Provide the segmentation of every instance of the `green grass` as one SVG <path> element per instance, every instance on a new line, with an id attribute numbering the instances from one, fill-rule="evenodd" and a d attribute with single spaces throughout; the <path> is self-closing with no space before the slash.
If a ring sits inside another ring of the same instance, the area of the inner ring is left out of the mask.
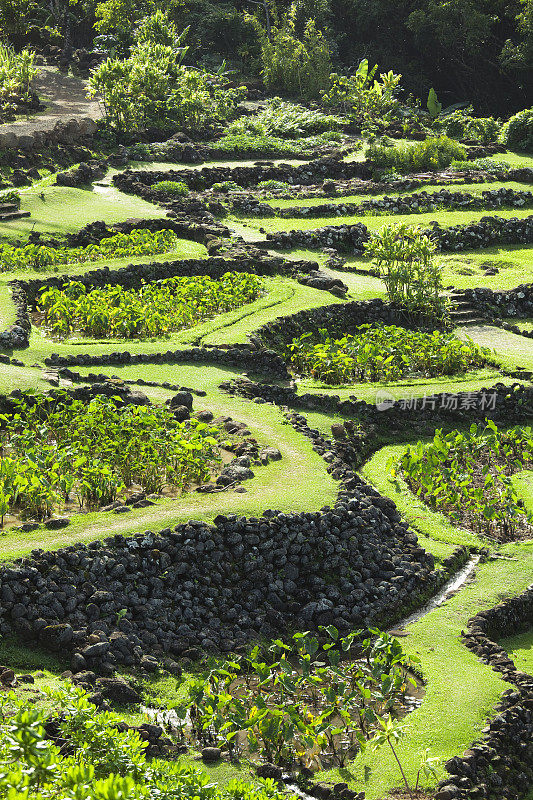
<path id="1" fill-rule="evenodd" d="M 531 265 L 533 256 L 533 246 L 517 245 L 506 245 L 459 253 L 441 253 L 437 256 L 443 265 L 443 282 L 445 287 L 463 289 L 468 288 L 485 287 L 494 290 L 510 290 L 523 283 L 530 283 L 532 279 Z M 365 299 L 372 296 L 384 296 L 384 286 L 379 278 L 343 271 L 337 274 L 350 288 L 350 292 L 359 299 Z M 301 249 L 283 252 L 284 257 L 317 261 L 322 266 L 328 257 L 318 251 Z M 372 267 L 371 259 L 355 255 L 346 255 L 346 269 L 362 269 L 367 270 Z M 496 275 L 490 276 L 485 274 L 483 267 L 496 267 L 499 271 Z"/>
<path id="2" fill-rule="evenodd" d="M 531 190 L 531 184 L 511 181 L 513 182 L 476 183 L 466 184 L 461 183 L 449 185 L 426 184 L 422 187 L 417 187 L 407 190 L 398 191 L 394 190 L 374 195 L 364 193 L 345 196 L 327 196 L 307 198 L 274 198 L 263 201 L 274 208 L 303 207 L 311 207 L 324 204 L 333 203 L 337 205 L 343 205 L 347 203 L 360 203 L 370 199 L 379 200 L 386 196 L 391 197 L 406 196 L 423 191 L 429 193 L 437 192 L 443 190 L 454 192 L 467 192 L 474 195 L 479 195 L 484 191 L 503 188 L 526 192 Z"/>
<path id="3" fill-rule="evenodd" d="M 0 331 L 4 330 L 16 321 L 16 311 L 13 302 L 10 288 L 5 284 L 0 284 Z"/>
<path id="4" fill-rule="evenodd" d="M 514 370 L 519 366 L 529 371 L 533 371 L 533 340 L 490 325 L 475 325 L 456 329 L 455 333 L 461 338 L 470 337 L 475 343 L 488 348 L 494 351 L 493 356 L 494 360 L 505 369 Z"/>
<path id="5" fill-rule="evenodd" d="M 260 227 L 266 232 L 272 232 L 298 230 L 306 231 L 329 226 L 337 226 L 341 224 L 354 224 L 361 221 L 372 231 L 376 231 L 388 224 L 407 223 L 405 224 L 428 226 L 431 222 L 435 221 L 446 227 L 467 224 L 478 221 L 490 212 L 467 210 L 456 210 L 452 211 L 437 211 L 415 214 L 392 214 L 376 216 L 346 216 L 341 219 L 335 216 L 309 219 L 301 218 L 285 218 L 271 217 L 259 220 L 254 218 L 241 217 L 237 216 L 228 218 L 227 225 L 236 232 L 243 225 L 249 229 L 258 232 Z M 533 213 L 531 209 L 498 209 L 497 216 L 505 219 L 528 217 Z M 256 238 L 260 238 L 260 234 L 256 233 Z"/>
<path id="6" fill-rule="evenodd" d="M 499 698 L 508 687 L 497 674 L 464 647 L 460 639 L 468 618 L 480 610 L 489 608 L 502 599 L 523 591 L 530 581 L 533 564 L 533 545 L 509 546 L 507 552 L 514 560 L 485 563 L 477 568 L 475 580 L 441 606 L 407 628 L 408 636 L 400 641 L 407 654 L 419 658 L 421 669 L 427 682 L 426 693 L 421 706 L 406 717 L 405 735 L 398 747 L 399 756 L 410 780 L 415 779 L 420 758 L 427 747 L 431 756 L 440 758 L 439 779 L 444 774 L 443 763 L 452 756 L 462 753 L 478 737 Z M 352 789 L 366 792 L 367 800 L 375 800 L 402 783 L 398 767 L 389 748 L 383 747 L 375 753 L 369 750 L 349 764 L 346 769 L 337 769 L 315 775 L 318 780 L 347 781 Z M 425 787 L 433 788 L 435 779 L 425 782 Z"/>
<path id="7" fill-rule="evenodd" d="M 512 481 L 515 489 L 518 495 L 523 501 L 527 512 L 533 514 L 533 470 L 523 470 L 512 475 Z"/>
<path id="8" fill-rule="evenodd" d="M 533 675 L 533 628 L 526 632 L 502 639 L 499 643 L 509 654 L 515 663 L 518 670 Z"/>
<path id="9" fill-rule="evenodd" d="M 38 186 L 21 192 L 22 200 L 21 210 L 30 212 L 32 216 L 0 223 L 0 237 L 13 238 L 26 238 L 32 230 L 40 232 L 44 235 L 62 235 L 75 232 L 90 222 L 101 220 L 109 224 L 121 222 L 131 218 L 165 218 L 166 211 L 133 195 L 123 193 L 111 186 L 95 186 L 91 188 L 77 188 L 49 185 L 42 189 Z M 39 196 L 42 190 L 44 199 Z"/>

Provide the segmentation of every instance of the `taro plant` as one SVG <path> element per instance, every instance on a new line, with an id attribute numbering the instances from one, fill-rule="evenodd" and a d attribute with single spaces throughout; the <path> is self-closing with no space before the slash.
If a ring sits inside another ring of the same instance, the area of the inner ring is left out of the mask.
<path id="1" fill-rule="evenodd" d="M 490 351 L 477 345 L 470 340 L 465 342 L 450 333 L 415 331 L 396 326 L 372 325 L 360 325 L 353 335 L 346 335 L 338 339 L 332 338 L 326 329 L 321 329 L 316 336 L 306 333 L 293 340 L 288 347 L 288 356 L 295 369 L 301 374 L 310 376 L 330 385 L 358 382 L 392 381 L 417 376 L 433 377 L 458 374 L 480 367 L 490 359 Z"/>
<path id="2" fill-rule="evenodd" d="M 529 466 L 533 461 L 533 430 L 529 427 L 518 426 L 507 430 L 500 430 L 492 420 L 488 420 L 485 427 L 472 426 L 465 432 L 455 430 L 447 434 L 439 429 L 429 444 L 418 443 L 407 448 L 397 465 L 389 462 L 389 469 L 394 476 L 398 470 L 409 486 L 431 507 L 444 513 L 456 523 L 463 523 L 479 534 L 507 542 L 524 533 L 530 534 L 533 515 L 526 510 L 516 491 L 512 479 L 513 474 Z"/>
<path id="3" fill-rule="evenodd" d="M 219 444 L 226 441 L 218 429 L 193 419 L 181 424 L 168 409 L 159 407 L 129 406 L 121 407 L 118 399 L 96 398 L 88 404 L 59 397 L 53 404 L 41 396 L 30 402 L 16 401 L 16 414 L 2 417 L 3 430 L 0 435 L 3 456 L 0 462 L 0 492 L 7 510 L 26 518 L 43 520 L 74 495 L 80 507 L 93 510 L 110 503 L 130 487 L 141 487 L 146 493 L 161 492 L 167 487 L 178 493 L 193 483 L 207 480 L 220 463 Z"/>
<path id="4" fill-rule="evenodd" d="M 207 276 L 179 277 L 143 284 L 140 289 L 127 290 L 119 286 L 106 287 L 102 289 L 90 289 L 80 282 L 71 281 L 62 288 L 51 287 L 41 292 L 37 308 L 42 312 L 44 324 L 54 337 L 64 338 L 75 332 L 94 337 L 133 338 L 143 338 L 163 335 L 192 326 L 219 313 L 227 312 L 253 301 L 260 296 L 263 286 L 262 280 L 252 273 L 225 273 L 219 280 Z"/>
<path id="5" fill-rule="evenodd" d="M 137 229 L 128 234 L 118 234 L 104 238 L 99 243 L 76 248 L 60 247 L 52 247 L 36 244 L 30 244 L 19 247 L 5 243 L 0 246 L 0 271 L 23 270 L 31 269 L 40 270 L 59 265 L 133 256 L 152 255 L 168 252 L 174 248 L 177 238 L 172 231 L 164 230 L 153 232 L 142 229 Z"/>
<path id="6" fill-rule="evenodd" d="M 287 766 L 298 764 L 305 766 L 320 765 L 320 759 L 325 757 L 342 767 L 348 757 L 364 747 L 373 734 L 378 720 L 383 714 L 394 713 L 411 680 L 409 664 L 398 641 L 375 629 L 366 637 L 356 631 L 343 638 L 334 626 L 327 626 L 322 641 L 309 632 L 297 633 L 287 642 L 275 639 L 266 649 L 256 645 L 248 656 L 235 658 L 211 669 L 205 675 L 188 680 L 185 706 L 189 713 L 191 737 L 198 743 L 224 746 L 234 757 L 245 750 L 251 754 L 258 753 L 266 760 Z M 350 658 L 349 653 L 355 644 L 360 657 Z"/>

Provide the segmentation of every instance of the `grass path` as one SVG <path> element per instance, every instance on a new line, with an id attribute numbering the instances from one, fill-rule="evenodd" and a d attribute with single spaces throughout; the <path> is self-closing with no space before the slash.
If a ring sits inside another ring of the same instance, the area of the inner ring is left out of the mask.
<path id="1" fill-rule="evenodd" d="M 462 338 L 469 337 L 477 344 L 494 350 L 496 359 L 504 368 L 515 369 L 520 366 L 527 370 L 533 371 L 533 340 L 504 330 L 498 327 L 487 325 L 475 325 L 456 329 L 456 334 Z"/>

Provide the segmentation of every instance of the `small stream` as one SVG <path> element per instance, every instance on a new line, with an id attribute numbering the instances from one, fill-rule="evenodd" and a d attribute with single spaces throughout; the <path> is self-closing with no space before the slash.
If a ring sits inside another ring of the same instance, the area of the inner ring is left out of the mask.
<path id="1" fill-rule="evenodd" d="M 464 585 L 474 572 L 475 568 L 480 560 L 481 555 L 477 554 L 471 557 L 462 568 L 449 579 L 439 591 L 420 608 L 394 626 L 394 630 L 403 628 L 419 620 L 436 608 L 440 606 L 458 591 Z"/>

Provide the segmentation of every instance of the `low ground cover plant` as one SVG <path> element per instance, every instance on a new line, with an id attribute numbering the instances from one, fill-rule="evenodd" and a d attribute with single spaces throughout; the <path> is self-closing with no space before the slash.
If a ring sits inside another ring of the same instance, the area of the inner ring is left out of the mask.
<path id="1" fill-rule="evenodd" d="M 409 687 L 417 684 L 410 674 L 412 662 L 406 657 L 398 640 L 380 631 L 372 630 L 369 637 L 360 631 L 342 637 L 333 625 L 323 629 L 322 641 L 308 632 L 297 633 L 287 642 L 276 640 L 268 647 L 257 646 L 245 657 L 236 656 L 226 663 L 214 667 L 205 675 L 190 679 L 186 687 L 187 699 L 174 710 L 183 722 L 182 736 L 190 735 L 195 744 L 220 746 L 227 749 L 232 757 L 239 757 L 241 753 L 258 754 L 264 759 L 289 768 L 294 766 L 317 767 L 325 761 L 341 767 L 373 738 L 380 719 L 400 713 Z M 185 719 L 191 720 L 188 730 Z"/>
<path id="2" fill-rule="evenodd" d="M 530 467 L 533 461 L 533 431 L 530 427 L 518 426 L 508 430 L 501 429 L 489 419 L 484 427 L 473 424 L 468 431 L 455 430 L 448 433 L 438 430 L 430 444 L 420 443 L 409 446 L 397 464 L 389 461 L 389 468 L 394 476 L 397 471 L 403 476 L 410 488 L 432 508 L 443 512 L 455 523 L 464 524 L 477 533 L 502 541 L 508 541 L 520 536 L 533 536 L 533 515 L 527 513 L 515 490 L 511 477 L 518 471 Z"/>
<path id="3" fill-rule="evenodd" d="M 342 134 L 334 130 L 303 138 L 289 139 L 268 134 L 244 133 L 228 133 L 211 145 L 210 150 L 213 155 L 226 155 L 231 154 L 242 155 L 251 154 L 265 157 L 284 156 L 291 157 L 312 156 L 314 149 L 329 143 L 342 141 Z"/>
<path id="4" fill-rule="evenodd" d="M 151 187 L 153 190 L 162 192 L 178 197 L 189 195 L 189 188 L 185 182 L 181 181 L 164 180 L 156 183 Z"/>
<path id="5" fill-rule="evenodd" d="M 81 689 L 50 692 L 49 700 L 59 718 L 60 734 L 68 743 L 68 748 L 60 748 L 46 735 L 47 712 L 36 708 L 13 693 L 4 693 L 1 700 L 0 741 L 0 794 L 15 800 L 118 800 L 181 800 L 186 797 L 205 800 L 294 800 L 270 780 L 255 779 L 253 784 L 242 780 L 231 780 L 223 789 L 211 780 L 210 776 L 189 764 L 158 759 L 147 761 L 145 753 L 147 744 L 136 730 L 123 730 L 123 722 L 117 714 L 98 711 Z"/>
<path id="6" fill-rule="evenodd" d="M 482 366 L 489 356 L 489 351 L 469 341 L 465 343 L 450 333 L 414 331 L 397 326 L 371 325 L 360 325 L 355 334 L 336 339 L 330 336 L 327 330 L 321 329 L 317 338 L 309 332 L 293 340 L 287 349 L 292 366 L 302 375 L 307 375 L 331 385 L 360 382 L 392 381 L 415 376 L 433 377 L 463 373 Z"/>
<path id="7" fill-rule="evenodd" d="M 76 502 L 80 509 L 95 510 L 112 502 L 133 487 L 139 487 L 147 493 L 160 493 L 168 486 L 179 492 L 192 483 L 207 480 L 220 461 L 219 446 L 222 436 L 219 430 L 195 419 L 178 422 L 172 412 L 162 407 L 129 405 L 121 407 L 116 399 L 97 397 L 87 404 L 59 396 L 53 404 L 41 395 L 32 402 L 24 400 L 16 401 L 16 411 L 11 417 L 3 416 L 0 437 L 2 456 L 0 463 L 0 510 L 2 521 L 8 512 L 24 518 L 40 520 L 47 518 L 57 509 Z"/>
<path id="8" fill-rule="evenodd" d="M 75 332 L 94 337 L 141 338 L 163 335 L 192 326 L 219 313 L 230 311 L 256 299 L 262 291 L 263 283 L 257 276 L 249 273 L 225 273 L 218 281 L 207 276 L 177 277 L 142 285 L 140 289 L 127 290 L 119 286 L 106 287 L 101 289 L 90 289 L 80 282 L 72 281 L 61 289 L 51 287 L 40 294 L 38 309 L 42 313 L 45 326 L 58 338 L 64 338 Z"/>
<path id="9" fill-rule="evenodd" d="M 330 131 L 342 131 L 346 124 L 345 120 L 338 115 L 326 114 L 316 109 L 310 109 L 301 105 L 281 100 L 281 98 L 276 97 L 268 100 L 265 108 L 252 116 L 243 116 L 232 122 L 226 128 L 227 134 L 249 134 L 273 136 L 291 139 L 295 139 Z"/>
<path id="10" fill-rule="evenodd" d="M 53 247 L 37 244 L 30 244 L 20 247 L 5 243 L 0 246 L 0 271 L 14 271 L 32 269 L 36 271 L 64 265 L 124 257 L 163 254 L 172 250 L 177 240 L 176 234 L 168 230 L 152 232 L 141 229 L 137 229 L 128 234 L 119 233 L 113 236 L 104 238 L 98 243 L 76 248 L 62 247 Z"/>
<path id="11" fill-rule="evenodd" d="M 439 170 L 449 167 L 454 160 L 466 161 L 466 150 L 462 145 L 445 135 L 440 136 L 427 138 L 423 141 L 415 143 L 402 143 L 398 145 L 377 142 L 370 145 L 367 149 L 365 155 L 376 167 L 383 169 L 391 169 L 401 174 L 430 170 Z"/>

